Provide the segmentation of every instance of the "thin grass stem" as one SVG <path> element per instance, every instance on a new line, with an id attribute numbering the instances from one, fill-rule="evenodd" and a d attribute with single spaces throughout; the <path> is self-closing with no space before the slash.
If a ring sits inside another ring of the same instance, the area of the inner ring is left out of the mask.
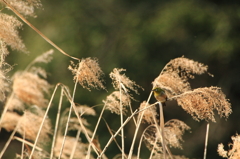
<path id="1" fill-rule="evenodd" d="M 121 126 L 123 123 L 123 112 L 122 97 L 122 90 L 121 85 L 119 85 L 120 97 L 120 118 Z M 121 141 L 122 145 L 122 159 L 124 159 L 125 152 L 124 148 L 125 150 L 124 146 L 125 142 L 124 141 L 124 126 L 121 130 L 121 139 L 122 143 Z M 121 83 L 120 79 L 119 78 L 119 83 Z"/>
<path id="2" fill-rule="evenodd" d="M 106 105 L 105 103 L 101 112 L 97 122 L 92 136 L 90 141 L 92 144 L 92 142 L 95 137 L 95 135 L 99 126 L 100 121 L 102 118 L 104 111 L 106 107 Z M 89 144 L 87 155 L 88 156 L 90 156 L 91 150 L 91 144 Z"/>
<path id="3" fill-rule="evenodd" d="M 54 158 L 53 157 L 54 149 L 57 136 L 58 128 L 60 117 L 62 103 L 64 90 L 63 87 L 65 86 L 62 86 L 60 97 L 58 106 L 58 110 L 56 120 L 54 132 L 52 144 L 51 149 L 50 159 Z"/>
<path id="4" fill-rule="evenodd" d="M 144 113 L 141 113 L 140 117 L 139 117 L 137 122 L 135 131 L 132 142 L 131 147 L 129 153 L 128 159 L 131 159 L 132 157 L 134 147 L 138 132 L 139 132 L 139 130 L 143 116 Z M 149 102 L 152 95 L 152 91 L 151 91 L 147 101 L 146 104 L 146 106 Z"/>
<path id="5" fill-rule="evenodd" d="M 108 129 L 109 133 L 113 136 L 114 135 L 111 130 L 105 119 L 102 120 L 105 122 L 105 123 Z M 113 138 L 113 139 L 115 142 L 120 151 L 122 151 L 122 149 L 120 145 L 118 143 L 116 139 L 117 138 Z M 126 154 L 124 154 L 125 158 L 127 158 Z"/>
<path id="6" fill-rule="evenodd" d="M 0 157 L 1 159 L 3 155 L 8 147 L 14 136 L 17 131 L 17 130 L 19 126 L 22 121 L 22 117 L 18 122 L 17 125 L 11 134 L 3 148 L 0 153 Z"/>
<path id="7" fill-rule="evenodd" d="M 143 140 L 145 132 L 151 127 L 154 127 L 154 125 L 150 125 L 146 128 L 145 129 L 142 134 L 139 142 L 137 155 L 137 159 L 139 159 L 140 155 L 141 147 Z"/>
<path id="8" fill-rule="evenodd" d="M 76 136 L 74 144 L 70 157 L 70 159 L 73 159 L 77 146 L 78 142 L 80 136 L 81 130 L 79 129 Z"/>
<path id="9" fill-rule="evenodd" d="M 13 98 L 14 97 L 14 93 L 11 93 L 11 94 L 6 103 L 1 116 L 0 119 L 0 124 L 1 126 L 2 120 L 4 117 L 8 109 L 10 102 Z M 2 129 L 0 126 L 0 132 L 1 132 L 1 128 Z"/>
<path id="10" fill-rule="evenodd" d="M 127 118 L 121 126 L 115 133 L 115 134 L 111 136 L 111 137 L 108 141 L 108 142 L 105 146 L 103 150 L 100 154 L 99 156 L 98 154 L 98 159 L 99 157 L 100 159 L 105 152 L 108 147 L 112 141 L 118 134 L 125 125 L 130 121 L 132 117 L 138 113 L 136 109 L 133 114 Z"/>
<path id="11" fill-rule="evenodd" d="M 71 100 L 71 105 L 69 109 L 69 112 L 66 125 L 64 134 L 63 139 L 63 140 L 60 152 L 59 159 L 60 159 L 62 154 L 66 138 L 68 130 L 68 128 L 71 116 L 74 103 L 74 98 L 76 91 L 76 89 L 78 81 L 78 75 L 74 85 L 73 94 Z"/>
<path id="12" fill-rule="evenodd" d="M 207 123 L 206 132 L 205 142 L 204 153 L 203 159 L 206 159 L 207 153 L 208 139 L 209 133 L 209 129 L 210 125 L 211 124 Z"/>
<path id="13" fill-rule="evenodd" d="M 163 107 L 161 102 L 158 102 L 160 111 L 160 127 L 161 129 L 160 128 L 161 132 L 162 139 L 161 137 L 162 140 L 163 154 L 164 159 L 166 159 L 166 149 L 165 144 L 166 146 L 165 142 L 164 127 L 164 118 Z"/>
<path id="14" fill-rule="evenodd" d="M 27 20 L 15 9 L 10 4 L 4 0 L 2 0 L 7 6 L 8 7 L 23 21 L 38 34 L 46 41 L 60 52 L 66 56 L 67 56 L 75 60 L 81 61 L 79 60 L 81 59 L 72 56 L 68 54 L 59 47 L 47 37 L 34 26 Z"/>
<path id="15" fill-rule="evenodd" d="M 51 106 L 53 99 L 58 88 L 61 84 L 59 83 L 56 85 L 50 100 L 45 113 L 42 121 L 38 132 L 33 146 L 31 153 L 29 157 L 29 159 L 32 159 L 33 154 L 39 138 L 41 131 L 43 127 L 44 122 L 47 117 L 47 115 Z"/>

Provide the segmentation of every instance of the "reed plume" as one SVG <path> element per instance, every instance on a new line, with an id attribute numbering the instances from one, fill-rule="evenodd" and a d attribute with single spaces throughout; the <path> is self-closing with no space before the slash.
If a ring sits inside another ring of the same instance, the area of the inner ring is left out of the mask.
<path id="1" fill-rule="evenodd" d="M 184 93 L 180 95 L 175 97 L 175 98 L 180 106 L 196 120 L 199 121 L 199 120 L 203 120 L 215 122 L 214 114 L 214 110 L 216 110 L 218 114 L 222 117 L 228 118 L 232 111 L 231 109 L 231 105 L 224 94 L 219 87 L 205 87 L 203 88 L 198 88 L 191 91 L 184 92 Z"/>
<path id="2" fill-rule="evenodd" d="M 17 50 L 19 51 L 26 52 L 26 48 L 20 37 L 18 33 L 18 29 L 22 27 L 22 23 L 15 18 L 15 17 L 2 13 L 0 13 L 0 40 L 2 44 L 1 45 L 1 49 L 4 54 L 7 55 L 8 53 L 6 46 L 6 45 L 10 46 L 13 50 Z"/>
<path id="3" fill-rule="evenodd" d="M 227 151 L 228 150 L 224 150 L 224 145 L 222 143 L 218 145 L 218 150 L 217 150 L 219 155 L 224 158 L 233 159 L 239 159 L 240 157 L 240 135 L 236 134 L 236 135 L 231 137 L 231 138 L 233 142 L 234 143 L 231 143 L 228 145 L 230 149 Z"/>
<path id="4" fill-rule="evenodd" d="M 23 115 L 22 116 L 14 112 L 12 112 L 8 111 L 4 116 L 1 123 L 1 128 L 3 128 L 8 131 L 12 131 L 17 128 L 17 131 L 20 135 L 25 136 L 26 139 L 33 141 L 35 141 L 38 131 L 39 131 L 39 127 L 41 123 L 43 118 L 42 117 L 44 112 L 38 108 L 37 113 L 39 113 L 40 114 L 35 114 L 29 111 L 25 111 Z M 41 131 L 41 134 L 39 139 L 39 143 L 41 144 L 45 144 L 49 141 L 50 141 L 49 135 L 51 134 L 51 124 L 50 119 L 46 119 L 48 120 L 45 120 L 44 125 Z"/>
<path id="5" fill-rule="evenodd" d="M 137 85 L 134 81 L 130 80 L 126 75 L 121 72 L 125 71 L 127 70 L 120 68 L 122 69 L 114 68 L 112 72 L 110 73 L 110 77 L 112 80 L 113 87 L 117 90 L 122 89 L 125 93 L 129 93 L 130 91 L 134 91 L 137 95 L 138 93 L 138 88 L 141 88 L 141 86 Z"/>
<path id="6" fill-rule="evenodd" d="M 113 92 L 105 98 L 107 99 L 102 101 L 106 105 L 106 109 L 110 110 L 112 113 L 116 113 L 116 114 L 120 115 L 120 91 L 115 91 Z M 125 95 L 127 94 L 122 94 L 121 97 L 122 110 L 123 114 L 126 114 L 127 110 L 127 106 L 129 106 L 130 100 L 129 96 Z"/>
<path id="7" fill-rule="evenodd" d="M 27 16 L 36 17 L 35 13 L 33 12 L 35 12 L 35 8 L 39 8 L 43 6 L 42 5 L 40 1 L 41 0 L 4 0 L 7 2 L 15 9 L 20 13 L 25 16 Z M 1 1 L 0 1 L 3 5 L 6 4 Z M 6 8 L 8 8 L 7 6 Z"/>
<path id="8" fill-rule="evenodd" d="M 150 106 L 150 104 L 145 101 L 141 103 L 139 109 L 142 110 L 144 110 L 139 113 L 139 117 L 143 114 L 142 118 L 143 120 L 141 121 L 148 123 L 148 124 L 152 124 L 156 123 L 154 121 L 158 119 L 156 119 L 157 113 L 155 105 L 154 106 Z"/>
<path id="9" fill-rule="evenodd" d="M 104 89 L 105 89 L 105 86 L 103 85 L 103 81 L 102 77 L 104 74 L 99 66 L 98 61 L 96 58 L 85 58 L 87 59 L 82 59 L 78 64 L 74 64 L 73 61 L 69 67 L 69 70 L 71 70 L 74 76 L 74 80 L 77 80 L 82 87 L 87 89 L 90 91 L 91 89 L 89 88 Z"/>
<path id="10" fill-rule="evenodd" d="M 48 94 L 51 87 L 46 80 L 39 77 L 36 73 L 32 72 L 19 72 L 14 75 L 13 84 L 13 91 L 15 96 L 16 94 L 16 97 L 27 104 L 32 105 L 36 105 L 40 107 L 46 107 L 48 102 L 48 99 L 45 98 L 45 94 Z"/>
<path id="11" fill-rule="evenodd" d="M 188 81 L 189 78 L 192 79 L 195 77 L 194 74 L 198 74 L 199 75 L 207 72 L 208 66 L 204 65 L 203 64 L 189 59 L 184 57 L 180 57 L 174 59 L 167 63 L 159 75 L 153 82 L 153 86 L 158 86 L 163 89 L 166 90 L 166 93 L 170 99 L 173 96 L 178 95 L 184 92 L 191 90 L 191 87 L 189 82 Z"/>
<path id="12" fill-rule="evenodd" d="M 215 122 L 214 114 L 214 110 L 217 110 L 218 114 L 222 117 L 228 118 L 232 111 L 231 109 L 231 105 L 225 95 L 219 87 L 209 87 L 199 88 L 192 90 L 188 79 L 193 79 L 195 74 L 199 75 L 207 72 L 208 66 L 198 62 L 182 57 L 171 60 L 169 63 L 168 62 L 158 77 L 153 81 L 153 85 L 159 86 L 160 88 L 164 89 L 170 101 L 171 100 L 177 100 L 178 104 L 197 121 L 202 120 L 210 121 Z"/>
<path id="13" fill-rule="evenodd" d="M 182 143 L 183 141 L 182 137 L 185 132 L 185 131 L 190 129 L 190 127 L 184 123 L 184 122 L 177 119 L 172 119 L 167 122 L 166 122 L 164 126 L 165 138 L 166 144 L 170 146 L 171 147 L 182 149 L 181 141 Z M 163 155 L 163 149 L 161 139 L 162 135 L 161 137 L 157 131 L 157 130 L 156 126 L 153 125 L 148 127 L 144 134 L 146 146 L 151 150 L 153 149 L 153 150 L 156 154 L 160 154 Z"/>
<path id="14" fill-rule="evenodd" d="M 73 145 L 76 141 L 76 138 L 74 137 L 66 136 L 65 141 L 64 147 L 62 151 L 61 158 L 65 159 L 69 159 L 72 153 Z M 74 154 L 73 157 L 74 158 L 86 158 L 86 151 L 87 153 L 88 144 L 83 143 L 79 141 L 77 141 L 76 149 Z M 58 136 L 57 139 L 56 144 L 54 148 L 54 156 L 56 157 L 60 157 L 60 152 L 62 148 L 62 143 L 64 139 L 64 136 Z M 90 155 L 90 159 L 92 159 L 95 157 L 91 156 Z"/>

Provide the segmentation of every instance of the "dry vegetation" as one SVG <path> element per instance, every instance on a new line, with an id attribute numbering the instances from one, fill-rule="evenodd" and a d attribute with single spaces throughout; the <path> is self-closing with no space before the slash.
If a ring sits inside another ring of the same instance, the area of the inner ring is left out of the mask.
<path id="1" fill-rule="evenodd" d="M 172 119 L 166 122 L 163 119 L 163 109 L 160 103 L 149 103 L 152 93 L 151 91 L 146 101 L 142 102 L 137 110 L 132 110 L 131 102 L 133 99 L 132 91 L 138 94 L 138 89 L 142 88 L 131 80 L 123 73 L 124 69 L 120 69 L 114 68 L 110 75 L 115 91 L 109 94 L 103 101 L 102 113 L 97 114 L 92 107 L 76 104 L 74 101 L 74 97 L 77 92 L 75 87 L 78 83 L 84 88 L 89 90 L 94 89 L 101 89 L 106 90 L 102 77 L 103 73 L 98 64 L 98 59 L 89 57 L 84 59 L 72 58 L 77 64 L 71 63 L 69 70 L 73 72 L 74 90 L 70 90 L 63 84 L 57 84 L 54 89 L 47 81 L 46 72 L 41 68 L 36 66 L 37 63 L 47 63 L 51 61 L 52 50 L 43 54 L 30 63 L 25 70 L 16 72 L 11 79 L 5 76 L 12 67 L 5 62 L 5 58 L 8 54 L 9 47 L 13 50 L 18 50 L 26 53 L 25 45 L 18 34 L 18 29 L 23 25 L 16 17 L 0 12 L 0 53 L 1 57 L 0 70 L 0 99 L 4 106 L 0 120 L 0 129 L 9 132 L 9 139 L 1 146 L 0 158 L 2 158 L 13 140 L 18 140 L 21 144 L 20 153 L 14 152 L 16 158 L 107 158 L 106 151 L 111 144 L 117 144 L 120 154 L 116 154 L 115 158 L 141 158 L 141 148 L 144 143 L 149 148 L 150 152 L 149 158 L 166 158 L 184 159 L 187 157 L 174 155 L 170 152 L 172 147 L 182 149 L 183 133 L 191 128 L 183 122 L 177 119 Z M 215 122 L 215 110 L 221 117 L 228 118 L 232 111 L 231 105 L 226 97 L 219 87 L 205 87 L 192 89 L 188 79 L 194 78 L 194 75 L 200 75 L 207 72 L 208 67 L 200 63 L 184 57 L 180 57 L 172 60 L 166 64 L 159 75 L 153 82 L 153 87 L 158 86 L 165 90 L 169 100 L 176 100 L 178 105 L 188 113 L 197 121 L 204 120 L 209 124 L 210 121 Z M 24 17 L 29 16 L 35 16 L 34 11 L 35 7 L 41 7 L 41 3 L 37 0 L 1 0 L 2 6 L 6 9 L 10 9 L 19 16 L 23 21 L 27 23 Z M 103 135 L 98 130 L 100 124 L 104 116 L 104 112 L 109 110 L 118 115 L 121 124 L 118 129 L 113 132 L 106 122 L 109 132 L 103 132 L 111 135 L 107 143 L 101 145 L 98 140 L 98 136 Z M 218 151 L 219 155 L 225 158 L 236 159 L 240 157 L 239 147 L 240 143 L 239 135 L 232 137 L 233 142 L 230 146 L 230 150 L 224 150 L 223 144 L 219 144 Z M 129 154 L 126 154 L 124 131 L 126 124 L 132 119 L 135 125 L 134 134 Z M 56 91 L 60 91 L 61 95 L 59 98 L 57 117 L 53 119 L 48 118 L 48 113 L 51 108 Z M 139 128 L 142 123 L 147 123 L 148 125 L 142 133 L 138 147 L 137 154 L 133 154 L 134 149 Z M 88 128 L 89 123 L 83 116 L 98 116 L 98 123 L 90 123 L 96 127 L 93 131 Z M 67 100 L 71 106 L 61 113 L 63 100 Z M 158 105 L 160 109 L 160 119 L 158 119 L 156 107 Z M 77 131 L 76 136 L 70 135 L 69 131 Z M 67 54 L 61 50 L 50 41 L 51 44 L 62 53 Z M 55 120 L 55 126 L 51 125 L 51 120 Z M 119 144 L 117 138 L 122 138 Z M 45 146 L 50 145 L 51 149 Z M 204 156 L 206 156 L 206 150 Z"/>

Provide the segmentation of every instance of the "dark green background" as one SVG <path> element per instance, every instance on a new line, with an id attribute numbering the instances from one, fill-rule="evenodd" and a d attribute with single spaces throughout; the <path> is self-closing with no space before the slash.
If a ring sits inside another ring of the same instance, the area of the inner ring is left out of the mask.
<path id="1" fill-rule="evenodd" d="M 240 94 L 240 17 L 240 0 L 234 0 L 147 0 L 47 0 L 42 0 L 43 8 L 36 10 L 38 18 L 33 18 L 29 17 L 28 20 L 61 48 L 69 54 L 78 58 L 95 57 L 99 58 L 99 64 L 105 74 L 106 85 L 108 92 L 104 91 L 93 90 L 90 92 L 78 86 L 76 97 L 76 103 L 92 105 L 101 104 L 103 99 L 113 91 L 109 74 L 114 68 L 125 68 L 127 76 L 143 87 L 144 91 L 140 90 L 140 95 L 134 95 L 136 100 L 132 104 L 136 109 L 142 101 L 147 99 L 152 86 L 151 83 L 158 75 L 165 64 L 174 58 L 183 56 L 205 64 L 209 66 L 209 72 L 213 74 L 213 78 L 207 75 L 197 76 L 195 80 L 191 80 L 192 88 L 211 86 L 216 86 L 221 87 L 223 91 L 230 100 L 233 112 L 227 120 L 216 117 L 217 123 L 211 123 L 207 158 L 220 158 L 217 154 L 217 144 L 224 143 L 227 147 L 227 143 L 232 142 L 230 137 L 240 131 L 240 122 L 239 118 L 240 114 L 239 102 Z M 173 154 L 185 155 L 190 158 L 202 158 L 203 152 L 206 122 L 205 121 L 199 122 L 193 120 L 190 115 L 185 112 L 172 100 L 164 110 L 166 120 L 175 118 L 183 121 L 192 128 L 191 133 L 187 132 L 184 136 L 183 151 L 173 149 Z M 16 52 L 12 52 L 7 58 L 7 62 L 11 64 L 16 64 L 10 74 L 18 70 L 24 69 L 29 62 L 37 56 L 46 51 L 52 48 L 47 42 L 26 25 L 24 25 L 23 29 L 20 33 L 30 54 L 24 54 Z M 72 91 L 73 85 L 72 76 L 71 72 L 67 69 L 71 59 L 61 54 L 55 49 L 52 62 L 46 65 L 45 67 L 49 73 L 49 82 L 53 85 L 59 82 L 66 84 Z M 104 117 L 113 130 L 117 130 L 120 117 L 116 115 L 106 112 Z M 102 142 L 102 148 L 107 141 L 109 136 L 106 128 L 102 122 L 98 138 Z M 111 158 L 120 151 L 112 144 L 106 153 L 109 158 Z M 131 122 L 126 129 L 127 140 L 130 141 L 133 126 Z M 53 117 L 56 112 L 58 100 L 56 96 L 55 103 L 51 111 Z M 97 117 L 87 119 L 89 119 L 93 127 Z M 95 109 L 99 112 L 102 109 L 99 107 Z M 70 105 L 65 103 L 67 108 Z M 146 157 L 142 151 L 143 157 Z M 153 98 L 150 102 L 154 102 Z"/>

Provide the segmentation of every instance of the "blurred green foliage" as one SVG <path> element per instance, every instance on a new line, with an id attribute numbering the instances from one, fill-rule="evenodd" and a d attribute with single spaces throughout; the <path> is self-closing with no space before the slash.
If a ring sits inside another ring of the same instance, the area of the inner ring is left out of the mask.
<path id="1" fill-rule="evenodd" d="M 182 56 L 201 62 L 209 66 L 209 72 L 215 75 L 214 78 L 207 76 L 198 77 L 192 81 L 193 88 L 213 85 L 221 87 L 232 103 L 233 113 L 226 122 L 224 119 L 217 119 L 217 123 L 213 123 L 210 127 L 210 131 L 208 153 L 208 158 L 219 158 L 216 151 L 218 143 L 230 143 L 230 136 L 240 132 L 239 109 L 240 83 L 240 1 L 236 0 L 225 1 L 223 0 L 161 0 L 157 1 L 153 0 L 148 1 L 144 0 L 84 0 L 75 1 L 71 0 L 42 0 L 43 9 L 37 10 L 37 18 L 28 18 L 28 20 L 40 30 L 56 44 L 70 55 L 80 58 L 91 57 L 97 57 L 102 70 L 106 73 L 105 79 L 108 92 L 94 90 L 90 92 L 79 87 L 76 96 L 76 102 L 91 105 L 101 104 L 101 102 L 113 89 L 108 75 L 114 67 L 127 69 L 126 75 L 144 88 L 146 91 L 140 91 L 140 95 L 134 97 L 138 100 L 133 102 L 134 109 L 138 107 L 140 102 L 146 100 L 151 89 L 151 83 L 168 61 L 174 58 Z M 171 102 L 165 109 L 165 114 L 166 120 L 173 118 L 177 118 L 184 121 L 192 128 L 192 132 L 184 136 L 185 142 L 182 151 L 176 150 L 177 154 L 183 154 L 189 157 L 202 158 L 206 123 L 193 121 L 189 115 L 178 107 L 175 102 Z M 23 69 L 33 58 L 52 47 L 31 29 L 25 25 L 21 33 L 25 43 L 30 52 L 29 56 L 13 52 L 8 58 L 9 64 L 18 64 L 13 71 L 19 69 Z M 71 59 L 55 51 L 54 59 L 46 68 L 49 73 L 49 81 L 54 85 L 59 82 L 66 84 L 72 91 L 73 85 L 71 72 L 67 69 Z M 99 135 L 99 139 L 104 143 L 108 140 L 108 137 Z M 110 113 L 106 113 L 106 120 L 117 117 Z M 116 154 L 112 147 L 108 149 L 109 156 Z M 110 119 L 109 125 L 113 127 L 117 124 Z M 130 134 L 133 133 L 129 130 L 125 130 Z"/>

